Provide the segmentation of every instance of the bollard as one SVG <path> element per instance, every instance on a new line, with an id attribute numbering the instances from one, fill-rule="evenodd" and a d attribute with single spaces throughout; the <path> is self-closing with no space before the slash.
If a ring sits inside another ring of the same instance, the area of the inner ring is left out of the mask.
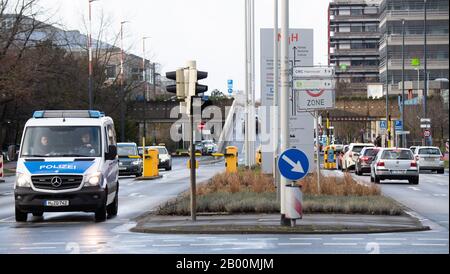
<path id="1" fill-rule="evenodd" d="M 3 182 L 4 173 L 3 162 L 3 155 L 0 155 L 0 182 Z"/>
<path id="2" fill-rule="evenodd" d="M 237 173 L 238 163 L 238 151 L 237 147 L 233 146 L 229 146 L 227 148 L 226 146 L 225 159 L 226 172 L 229 173 Z"/>
<path id="3" fill-rule="evenodd" d="M 157 149 L 148 149 L 146 154 L 144 151 L 143 160 L 143 178 L 152 178 L 159 177 L 159 173 L 158 164 L 159 164 L 158 151 Z"/>

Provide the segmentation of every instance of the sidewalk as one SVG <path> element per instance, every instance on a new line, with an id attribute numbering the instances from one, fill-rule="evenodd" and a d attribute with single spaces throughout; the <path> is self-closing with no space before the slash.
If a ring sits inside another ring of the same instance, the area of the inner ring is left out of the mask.
<path id="1" fill-rule="evenodd" d="M 190 216 L 166 216 L 148 215 L 138 218 L 138 223 L 136 227 L 131 229 L 132 232 L 151 233 L 190 234 L 339 234 L 401 232 L 418 231 L 429 230 L 429 227 L 422 225 L 419 220 L 410 216 L 383 216 L 361 215 L 325 214 L 318 214 L 304 215 L 302 220 L 297 220 L 296 225 L 292 227 L 280 226 L 280 215 L 274 214 L 259 214 L 249 215 L 203 215 L 197 216 L 197 222 L 192 222 Z"/>

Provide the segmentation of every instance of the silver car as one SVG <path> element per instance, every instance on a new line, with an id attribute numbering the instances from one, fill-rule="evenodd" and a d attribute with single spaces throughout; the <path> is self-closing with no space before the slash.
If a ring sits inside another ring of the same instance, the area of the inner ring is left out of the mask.
<path id="1" fill-rule="evenodd" d="M 415 149 L 414 155 L 415 159 L 418 163 L 419 169 L 420 171 L 424 170 L 428 170 L 435 171 L 440 174 L 444 174 L 444 161 L 442 153 L 438 147 L 433 147 L 429 146 L 425 147 L 420 146 Z"/>
<path id="2" fill-rule="evenodd" d="M 376 183 L 380 183 L 380 181 L 388 179 L 393 180 L 408 180 L 410 184 L 419 184 L 419 171 L 417 163 L 414 158 L 412 153 L 410 149 L 404 148 L 382 148 L 378 153 L 373 161 L 371 165 L 371 181 Z"/>

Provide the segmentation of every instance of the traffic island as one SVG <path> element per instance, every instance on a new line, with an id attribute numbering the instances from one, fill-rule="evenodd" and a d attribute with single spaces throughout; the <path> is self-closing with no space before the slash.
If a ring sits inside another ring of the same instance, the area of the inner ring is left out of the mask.
<path id="1" fill-rule="evenodd" d="M 159 179 L 163 177 L 163 175 L 158 175 L 158 176 L 142 177 L 137 177 L 134 179 L 138 181 L 143 180 L 152 180 Z"/>
<path id="2" fill-rule="evenodd" d="M 410 216 L 382 216 L 360 215 L 322 214 L 312 214 L 304 215 L 303 219 L 298 221 L 294 227 L 280 225 L 280 216 L 275 214 L 261 214 L 219 215 L 203 215 L 197 216 L 197 221 L 193 222 L 189 217 L 183 216 L 165 216 L 149 214 L 138 219 L 138 225 L 130 230 L 133 232 L 145 233 L 180 234 L 332 234 L 385 233 L 402 232 L 423 231 L 431 229 L 421 224 L 419 220 Z"/>
<path id="3" fill-rule="evenodd" d="M 155 210 L 136 219 L 137 226 L 131 230 L 135 232 L 158 233 L 190 233 L 223 234 L 232 233 L 241 234 L 245 233 L 268 234 L 284 233 L 317 234 L 403 232 L 428 230 L 429 228 L 422 225 L 419 220 L 405 213 L 404 207 L 390 198 L 382 196 L 379 186 L 372 184 L 368 186 L 357 182 L 349 174 L 342 177 L 326 176 L 321 175 L 321 188 L 320 193 L 315 184 L 315 175 L 308 176 L 302 183 L 303 199 L 303 219 L 297 221 L 295 227 L 286 227 L 280 225 L 279 203 L 276 198 L 276 191 L 271 176 L 267 176 L 261 173 L 259 169 L 249 170 L 240 169 L 234 174 L 218 174 L 206 183 L 199 185 L 197 192 L 197 222 L 192 222 L 190 218 L 190 197 L 188 192 L 183 193 L 176 198 L 168 201 Z"/>

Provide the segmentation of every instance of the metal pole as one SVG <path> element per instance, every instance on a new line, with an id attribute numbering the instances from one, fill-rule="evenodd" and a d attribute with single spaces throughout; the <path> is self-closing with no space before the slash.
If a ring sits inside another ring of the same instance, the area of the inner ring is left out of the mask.
<path id="1" fill-rule="evenodd" d="M 320 193 L 320 155 L 319 136 L 319 122 L 318 124 L 319 116 L 317 109 L 315 112 L 315 125 L 316 141 L 316 145 L 317 163 L 316 161 L 317 167 L 316 165 L 317 171 L 317 181 L 318 193 Z"/>
<path id="2" fill-rule="evenodd" d="M 122 21 L 121 24 L 120 34 L 121 42 L 121 48 L 120 69 L 120 76 L 121 74 L 120 81 L 121 88 L 120 105 L 120 136 L 121 142 L 125 142 L 125 118 L 124 101 L 124 97 L 125 93 L 124 88 L 124 60 L 123 39 L 123 24 L 127 22 L 126 21 Z"/>
<path id="3" fill-rule="evenodd" d="M 428 87 L 427 66 L 427 0 L 424 0 L 424 79 L 425 77 L 424 81 L 423 102 L 423 118 L 428 118 L 427 115 L 427 105 Z M 427 139 L 429 138 L 424 137 L 425 146 L 426 145 L 428 145 Z"/>
<path id="4" fill-rule="evenodd" d="M 278 62 L 279 58 L 278 54 L 279 48 L 278 37 L 278 0 L 274 0 L 274 48 L 273 68 L 274 72 L 274 85 L 273 104 L 273 108 L 274 112 L 272 117 L 273 119 L 273 149 L 274 157 L 273 170 L 273 174 L 277 190 L 277 202 L 280 202 L 280 183 L 279 176 L 277 168 L 277 162 L 279 151 L 279 106 L 279 73 Z"/>
<path id="5" fill-rule="evenodd" d="M 146 67 L 145 48 L 145 40 L 151 37 L 143 37 L 143 60 L 142 58 L 143 64 L 143 79 L 145 87 L 144 88 L 143 95 L 144 93 L 143 100 L 144 100 L 143 107 L 143 137 L 146 138 L 146 113 L 147 103 L 148 83 L 146 77 Z"/>
<path id="6" fill-rule="evenodd" d="M 281 71 L 281 83 L 280 106 L 280 125 L 281 129 L 280 140 L 280 152 L 281 152 L 289 148 L 289 89 L 289 42 L 288 44 L 289 36 L 289 0 L 281 0 Z M 281 193 L 281 225 L 289 225 L 289 221 L 285 217 L 285 188 L 288 183 L 287 178 L 281 177 L 280 183 L 281 187 L 280 189 Z"/>
<path id="7" fill-rule="evenodd" d="M 92 29 L 91 8 L 91 3 L 97 0 L 88 0 L 89 8 L 88 22 L 89 26 L 88 41 L 89 69 L 88 87 L 89 101 L 89 109 L 93 110 L 93 78 L 92 55 Z"/>
<path id="8" fill-rule="evenodd" d="M 249 0 L 245 0 L 245 137 L 244 145 L 245 155 L 245 166 L 249 168 L 249 148 L 250 150 L 249 141 L 249 105 L 248 107 L 249 101 L 249 63 L 249 22 Z"/>
<path id="9" fill-rule="evenodd" d="M 389 59 L 388 36 L 388 29 L 386 29 L 386 62 L 385 60 L 386 64 L 386 117 L 387 133 L 388 133 L 386 137 L 385 147 L 390 147 L 390 141 L 389 136 L 390 130 L 389 125 L 390 127 L 389 118 L 389 86 L 388 71 Z"/>
<path id="10" fill-rule="evenodd" d="M 255 0 L 250 0 L 251 6 L 251 25 L 250 23 L 251 28 L 250 32 L 251 32 L 251 87 L 251 101 L 250 132 L 251 136 L 250 143 L 250 151 L 249 155 L 250 157 L 250 166 L 254 166 L 256 163 L 255 155 L 256 151 L 256 134 L 257 136 L 256 127 L 256 121 L 255 90 Z"/>
<path id="11" fill-rule="evenodd" d="M 405 106 L 404 102 L 405 100 L 405 91 L 404 84 L 405 78 L 404 80 L 405 74 L 405 58 L 404 54 L 405 40 L 405 21 L 406 20 L 402 19 L 402 104 L 401 116 L 402 124 L 402 130 L 404 130 L 405 124 L 404 116 Z M 404 134 L 402 134 L 400 138 L 401 143 L 401 147 L 406 147 L 405 140 L 406 139 Z"/>
<path id="12" fill-rule="evenodd" d="M 196 172 L 195 174 L 196 168 L 195 143 L 194 140 L 194 127 L 193 98 L 195 98 L 191 96 L 190 99 L 191 99 L 190 104 L 191 102 L 190 123 L 191 126 L 190 131 L 190 174 L 191 192 L 190 194 L 191 198 L 190 202 L 191 206 L 191 217 L 192 221 L 196 221 Z"/>

